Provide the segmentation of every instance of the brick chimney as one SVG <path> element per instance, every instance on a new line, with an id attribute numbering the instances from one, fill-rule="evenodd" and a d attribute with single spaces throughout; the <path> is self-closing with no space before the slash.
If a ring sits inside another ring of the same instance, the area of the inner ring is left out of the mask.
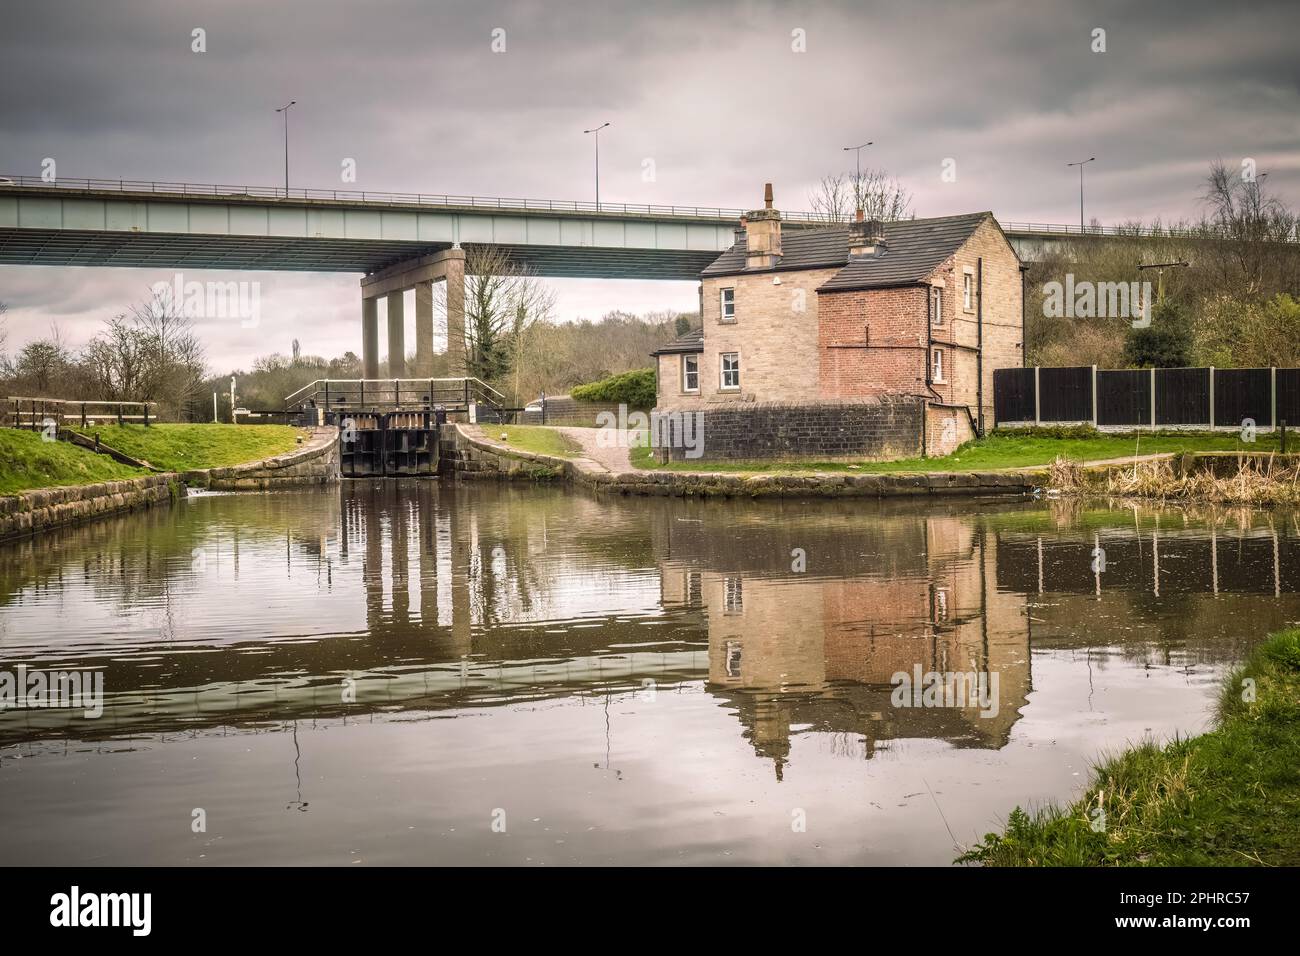
<path id="1" fill-rule="evenodd" d="M 779 263 L 782 256 L 781 225 L 781 217 L 779 211 L 773 208 L 773 192 L 771 183 L 766 183 L 764 194 L 764 208 L 748 212 L 745 217 L 747 242 L 746 255 L 746 267 L 750 269 L 772 268 Z"/>
<path id="2" fill-rule="evenodd" d="M 855 221 L 849 226 L 849 258 L 874 255 L 884 251 L 886 244 L 883 222 L 877 219 L 865 220 L 863 210 L 857 209 Z"/>

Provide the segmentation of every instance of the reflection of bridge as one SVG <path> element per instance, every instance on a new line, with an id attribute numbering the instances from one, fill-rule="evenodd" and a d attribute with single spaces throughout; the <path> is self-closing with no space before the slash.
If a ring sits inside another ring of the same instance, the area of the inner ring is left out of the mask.
<path id="1" fill-rule="evenodd" d="M 532 701 L 639 692 L 647 680 L 661 688 L 699 684 L 733 709 L 753 747 L 780 769 L 799 733 L 834 733 L 860 741 L 866 757 L 897 738 L 931 738 L 960 747 L 999 748 L 1005 744 L 1032 687 L 1031 643 L 1078 642 L 1083 602 L 1091 602 L 1093 532 L 1055 528 L 1049 516 L 1019 502 L 968 515 L 955 505 L 771 502 L 756 508 L 662 500 L 600 500 L 525 489 L 373 481 L 293 496 L 228 496 L 192 502 L 173 514 L 152 513 L 59 531 L 43 540 L 0 549 L 0 602 L 74 577 L 129 606 L 193 602 L 197 585 L 231 593 L 225 580 L 196 576 L 190 563 L 217 535 L 226 560 L 264 577 L 282 561 L 285 585 L 280 616 L 248 608 L 248 630 L 66 638 L 6 632 L 9 660 L 103 669 L 108 696 L 103 719 L 88 722 L 63 711 L 19 711 L 0 717 L 0 743 L 277 726 L 282 721 L 449 712 Z M 1159 561 L 1161 596 L 1204 596 L 1178 616 L 1165 643 L 1196 647 L 1198 629 L 1217 637 L 1250 607 L 1261 633 L 1275 622 L 1233 592 L 1280 593 L 1275 617 L 1292 621 L 1300 612 L 1299 539 L 1285 528 L 1137 530 L 1116 525 L 1097 531 L 1110 563 L 1102 598 L 1137 618 Z M 984 718 L 969 707 L 896 709 L 890 705 L 891 676 L 919 665 L 925 670 L 999 674 L 998 714 Z M 1159 621 L 1106 638 L 1151 647 Z M 301 629 L 309 608 L 330 617 L 317 631 Z M 806 571 L 791 570 L 791 551 L 806 552 Z M 355 703 L 342 692 L 355 679 Z"/>

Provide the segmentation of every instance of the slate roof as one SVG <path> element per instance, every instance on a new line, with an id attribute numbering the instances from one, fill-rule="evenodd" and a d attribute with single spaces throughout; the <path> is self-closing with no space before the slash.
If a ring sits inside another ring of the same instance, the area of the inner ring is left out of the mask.
<path id="1" fill-rule="evenodd" d="M 651 355 L 702 352 L 704 332 L 702 327 L 691 331 L 677 338 L 651 353 Z"/>
<path id="2" fill-rule="evenodd" d="M 786 229 L 782 237 L 783 255 L 778 265 L 769 270 L 749 270 L 754 272 L 800 270 L 841 267 L 839 272 L 820 287 L 818 291 L 837 291 L 906 285 L 920 282 L 959 249 L 984 219 L 993 217 L 989 211 L 964 215 L 888 222 L 884 223 L 885 245 L 883 254 L 848 258 L 848 225 L 814 229 Z M 745 273 L 745 243 L 742 234 L 737 242 L 703 271 L 702 278 Z"/>

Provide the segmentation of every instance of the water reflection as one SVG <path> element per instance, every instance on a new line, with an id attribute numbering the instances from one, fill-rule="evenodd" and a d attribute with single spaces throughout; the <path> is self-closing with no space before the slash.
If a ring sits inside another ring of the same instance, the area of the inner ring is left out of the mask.
<path id="1" fill-rule="evenodd" d="M 871 761 L 906 741 L 926 741 L 957 751 L 1012 752 L 1018 725 L 1033 709 L 1059 729 L 1102 717 L 1143 727 L 1187 729 L 1187 716 L 1204 714 L 1216 674 L 1270 629 L 1300 618 L 1300 528 L 1292 515 L 1134 511 L 1032 503 L 714 502 L 593 497 L 556 490 L 375 481 L 284 494 L 200 497 L 173 508 L 98 523 L 0 549 L 0 652 L 4 665 L 102 669 L 108 694 L 102 719 L 89 721 L 59 709 L 0 713 L 0 773 L 18 756 L 57 759 L 71 745 L 109 755 L 123 746 L 170 753 L 201 738 L 289 731 L 294 789 L 278 804 L 304 813 L 321 802 L 303 783 L 301 729 L 501 714 L 570 703 L 601 708 L 593 760 L 568 739 L 591 718 L 540 718 L 535 738 L 521 743 L 561 765 L 578 760 L 622 783 L 617 734 L 672 713 L 709 739 L 708 750 L 780 784 L 800 762 L 800 740 L 821 741 L 838 760 Z M 962 672 L 998 676 L 995 714 L 971 705 L 899 708 L 890 702 L 897 672 Z M 1175 678 L 1139 701 L 1093 685 L 1105 669 L 1125 668 L 1123 680 L 1149 678 L 1153 666 Z M 680 742 L 654 737 L 622 760 L 661 774 L 681 758 Z M 1025 796 L 1010 779 L 986 801 L 999 812 Z M 1044 666 L 1061 686 L 1048 698 L 1036 693 L 1035 672 Z M 729 721 L 731 744 L 700 707 L 700 695 Z M 744 804 L 758 783 L 735 784 L 725 803 Z M 256 795 L 258 776 L 228 769 Z M 455 761 L 425 773 L 457 774 Z"/>

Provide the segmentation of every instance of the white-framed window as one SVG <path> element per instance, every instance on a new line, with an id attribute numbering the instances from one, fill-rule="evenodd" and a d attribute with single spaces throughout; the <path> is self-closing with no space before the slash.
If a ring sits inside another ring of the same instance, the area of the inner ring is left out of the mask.
<path id="1" fill-rule="evenodd" d="M 932 381 L 938 383 L 944 383 L 944 354 L 942 349 L 932 349 Z"/>
<path id="2" fill-rule="evenodd" d="M 741 577 L 737 576 L 733 577 L 729 576 L 724 579 L 724 613 L 743 613 L 743 582 Z"/>
<path id="3" fill-rule="evenodd" d="M 974 275 L 970 272 L 963 273 L 963 306 L 964 310 L 969 312 L 974 310 Z"/>
<path id="4" fill-rule="evenodd" d="M 682 391 L 687 392 L 695 392 L 699 390 L 699 354 L 683 354 L 682 359 Z"/>
<path id="5" fill-rule="evenodd" d="M 729 352 L 720 354 L 720 388 L 726 390 L 738 390 L 740 386 L 740 365 L 739 352 Z"/>
<path id="6" fill-rule="evenodd" d="M 741 678 L 742 646 L 740 641 L 732 640 L 725 642 L 725 667 L 727 677 L 733 679 Z"/>
<path id="7" fill-rule="evenodd" d="M 932 327 L 942 327 L 944 323 L 943 306 L 943 289 L 936 287 L 931 287 L 931 309 Z"/>
<path id="8" fill-rule="evenodd" d="M 736 321 L 735 298 L 735 288 L 722 288 L 720 291 L 720 321 L 726 323 L 732 323 Z"/>

